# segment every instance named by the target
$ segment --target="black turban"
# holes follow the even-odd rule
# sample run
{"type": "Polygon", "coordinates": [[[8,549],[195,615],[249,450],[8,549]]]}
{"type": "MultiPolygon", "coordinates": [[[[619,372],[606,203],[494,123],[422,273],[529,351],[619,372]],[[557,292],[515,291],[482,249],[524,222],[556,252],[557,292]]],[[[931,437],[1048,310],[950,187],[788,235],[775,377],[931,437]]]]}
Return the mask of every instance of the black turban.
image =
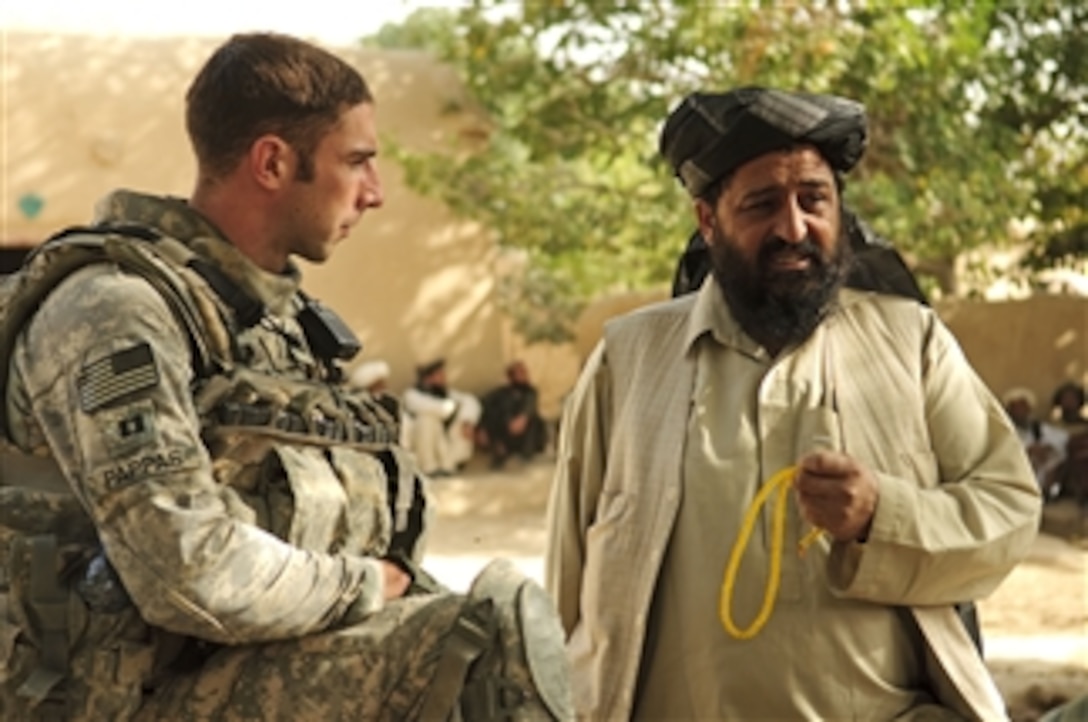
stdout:
{"type": "Polygon", "coordinates": [[[847,172],[859,161],[865,151],[867,132],[864,106],[857,102],[836,96],[789,92],[758,87],[744,87],[724,93],[693,93],[683,100],[670,114],[661,133],[660,151],[693,198],[701,196],[712,183],[728,175],[745,163],[761,155],[800,143],[813,144],[835,171],[847,172]]]}
{"type": "Polygon", "coordinates": [[[417,366],[416,372],[418,380],[421,380],[431,375],[441,369],[445,367],[445,359],[439,358],[421,365],[417,366]]]}

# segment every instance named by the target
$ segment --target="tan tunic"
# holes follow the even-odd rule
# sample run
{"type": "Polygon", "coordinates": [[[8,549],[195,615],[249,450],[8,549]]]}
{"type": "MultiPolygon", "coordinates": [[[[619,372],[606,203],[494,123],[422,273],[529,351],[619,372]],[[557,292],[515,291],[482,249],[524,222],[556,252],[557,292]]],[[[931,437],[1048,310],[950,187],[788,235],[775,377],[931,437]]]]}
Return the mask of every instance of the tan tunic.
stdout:
{"type": "MultiPolygon", "coordinates": [[[[923,699],[920,640],[895,608],[834,597],[823,579],[829,545],[824,539],[801,559],[793,550],[806,529],[790,496],[780,586],[769,622],[753,640],[737,641],[727,635],[719,619],[719,598],[728,557],[741,529],[741,520],[762,482],[795,461],[796,447],[839,447],[835,412],[827,398],[812,398],[813,406],[789,414],[773,403],[773,388],[790,384],[784,369],[746,338],[735,338],[718,327],[699,353],[682,475],[683,490],[677,521],[661,571],[649,624],[645,670],[636,705],[635,719],[855,719],[861,706],[870,720],[890,720],[923,699]],[[852,668],[851,685],[831,683],[822,671],[829,665],[852,668]]],[[[734,624],[745,629],[762,606],[771,559],[772,495],[749,541],[732,603],[734,624]]]]}
{"type": "MultiPolygon", "coordinates": [[[[716,287],[708,284],[697,294],[641,310],[611,323],[567,403],[550,508],[546,578],[567,629],[577,713],[581,719],[620,720],[639,713],[661,719],[851,718],[868,720],[892,717],[918,701],[921,674],[943,704],[973,718],[994,719],[1004,715],[995,689],[950,604],[988,595],[1027,551],[1036,532],[1040,502],[1029,464],[1002,409],[968,365],[952,336],[929,309],[902,300],[844,291],[839,309],[805,343],[770,362],[730,319],[716,287]],[[804,562],[788,558],[778,605],[768,627],[752,643],[731,641],[717,622],[717,600],[727,552],[757,484],[810,450],[817,436],[867,464],[877,476],[881,495],[867,544],[825,544],[813,549],[804,562]],[[902,608],[909,622],[901,624],[893,607],[902,608]],[[639,670],[644,651],[655,660],[639,670]],[[926,643],[914,638],[916,620],[926,643]],[[641,673],[646,694],[636,694],[641,673]]],[[[742,626],[751,619],[763,591],[769,509],[747,553],[734,612],[742,626]]],[[[793,540],[800,530],[795,515],[789,527],[793,540]]]]}

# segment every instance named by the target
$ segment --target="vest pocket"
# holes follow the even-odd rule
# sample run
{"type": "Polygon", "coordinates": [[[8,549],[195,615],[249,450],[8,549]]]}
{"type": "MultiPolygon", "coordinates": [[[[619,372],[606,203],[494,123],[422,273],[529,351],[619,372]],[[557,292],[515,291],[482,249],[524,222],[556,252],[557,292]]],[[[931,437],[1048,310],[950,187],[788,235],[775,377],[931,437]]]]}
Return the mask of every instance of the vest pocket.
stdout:
{"type": "Polygon", "coordinates": [[[637,573],[633,570],[617,571],[617,565],[626,565],[632,563],[631,554],[635,546],[634,537],[639,531],[622,522],[632,502],[631,495],[625,492],[605,490],[601,493],[596,519],[586,530],[586,546],[581,605],[583,620],[589,630],[601,630],[607,627],[597,616],[598,612],[625,603],[622,596],[629,583],[621,578],[626,574],[637,573]]]}
{"type": "Polygon", "coordinates": [[[321,553],[383,554],[388,548],[391,532],[391,519],[382,464],[369,453],[350,449],[334,449],[276,444],[269,451],[261,466],[258,488],[265,490],[254,495],[266,508],[263,520],[272,533],[300,548],[321,553]]]}
{"type": "MultiPolygon", "coordinates": [[[[346,495],[341,538],[337,540],[339,552],[365,555],[381,555],[387,552],[392,538],[392,501],[389,497],[385,468],[379,460],[369,453],[348,448],[333,448],[328,454],[333,469],[339,477],[346,495]]],[[[402,485],[415,482],[413,476],[401,480],[402,485]]]]}

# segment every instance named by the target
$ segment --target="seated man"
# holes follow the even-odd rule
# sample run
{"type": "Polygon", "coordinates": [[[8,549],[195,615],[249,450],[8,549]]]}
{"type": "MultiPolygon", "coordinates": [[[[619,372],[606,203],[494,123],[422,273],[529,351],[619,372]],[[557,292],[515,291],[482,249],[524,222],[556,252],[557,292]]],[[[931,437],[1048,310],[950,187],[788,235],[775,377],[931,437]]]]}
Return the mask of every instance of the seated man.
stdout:
{"type": "Polygon", "coordinates": [[[472,456],[477,423],[480,419],[482,410],[479,400],[470,394],[447,386],[445,359],[439,359],[418,367],[416,386],[405,391],[403,398],[404,420],[403,435],[407,446],[413,451],[423,472],[432,476],[449,476],[462,468],[472,456]]]}
{"type": "Polygon", "coordinates": [[[531,383],[527,366],[518,359],[507,366],[507,383],[490,391],[483,399],[483,415],[477,437],[480,446],[490,450],[492,468],[501,468],[510,454],[517,454],[527,460],[544,449],[547,438],[544,422],[538,412],[538,392],[531,383]]]}
{"type": "Polygon", "coordinates": [[[1058,427],[1035,418],[1036,396],[1030,390],[1023,388],[1013,388],[1006,392],[1003,398],[1005,408],[1026,451],[1045,499],[1051,499],[1057,496],[1059,488],[1053,472],[1064,462],[1068,433],[1058,427]]]}
{"type": "Polygon", "coordinates": [[[1086,393],[1083,387],[1074,382],[1065,382],[1055,391],[1052,401],[1056,424],[1068,434],[1065,453],[1065,459],[1055,473],[1062,495],[1074,498],[1081,504],[1088,504],[1088,410],[1086,410],[1086,393]]]}
{"type": "Polygon", "coordinates": [[[380,358],[360,363],[351,373],[349,380],[350,385],[360,390],[365,390],[376,396],[389,393],[389,379],[391,371],[389,364],[380,358]]]}

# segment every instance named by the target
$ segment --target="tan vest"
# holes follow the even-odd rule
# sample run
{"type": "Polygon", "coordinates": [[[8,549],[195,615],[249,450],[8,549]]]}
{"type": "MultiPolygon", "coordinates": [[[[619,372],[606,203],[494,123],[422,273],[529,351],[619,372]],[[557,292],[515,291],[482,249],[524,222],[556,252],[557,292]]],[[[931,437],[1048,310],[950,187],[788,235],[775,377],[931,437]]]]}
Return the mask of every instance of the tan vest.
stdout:
{"type": "MultiPolygon", "coordinates": [[[[615,389],[641,388],[637,404],[624,404],[620,394],[613,394],[613,428],[625,431],[612,436],[605,488],[622,488],[619,480],[631,474],[653,480],[653,511],[639,536],[648,548],[624,551],[647,564],[661,564],[650,548],[654,540],[668,539],[678,511],[681,463],[688,408],[695,379],[695,361],[685,343],[687,306],[677,301],[668,310],[622,318],[605,325],[605,347],[615,389]],[[653,424],[637,423],[638,418],[658,420],[653,424]]],[[[910,608],[927,644],[926,667],[933,689],[941,703],[970,719],[995,720],[1008,718],[1000,694],[955,610],[951,607],[910,608]]],[[[623,683],[601,691],[603,709],[630,709],[630,696],[619,696],[635,686],[645,627],[637,625],[630,628],[608,630],[604,636],[625,647],[609,651],[609,659],[621,661],[623,683]]],[[[880,304],[884,328],[880,338],[896,346],[889,351],[889,358],[922,360],[916,351],[924,345],[916,312],[905,312],[910,306],[902,301],[880,304]]],[[[847,439],[847,448],[876,468],[895,472],[904,462],[895,454],[899,440],[880,437],[879,424],[858,425],[872,432],[870,436],[847,439]]],[[[600,592],[602,598],[623,598],[628,608],[649,609],[654,578],[644,575],[607,575],[607,589],[600,592]],[[631,579],[648,579],[635,589],[631,579]]],[[[924,415],[913,410],[925,408],[916,383],[910,384],[911,373],[919,369],[903,368],[904,382],[896,388],[912,397],[902,403],[889,400],[887,408],[903,409],[909,420],[907,434],[919,439],[928,438],[924,415]]],[[[866,419],[871,411],[863,407],[865,400],[842,392],[838,399],[843,415],[866,419]]],[[[929,486],[939,481],[933,459],[927,468],[917,470],[929,486]]],[[[618,614],[599,620],[602,625],[625,624],[618,614]]]]}

